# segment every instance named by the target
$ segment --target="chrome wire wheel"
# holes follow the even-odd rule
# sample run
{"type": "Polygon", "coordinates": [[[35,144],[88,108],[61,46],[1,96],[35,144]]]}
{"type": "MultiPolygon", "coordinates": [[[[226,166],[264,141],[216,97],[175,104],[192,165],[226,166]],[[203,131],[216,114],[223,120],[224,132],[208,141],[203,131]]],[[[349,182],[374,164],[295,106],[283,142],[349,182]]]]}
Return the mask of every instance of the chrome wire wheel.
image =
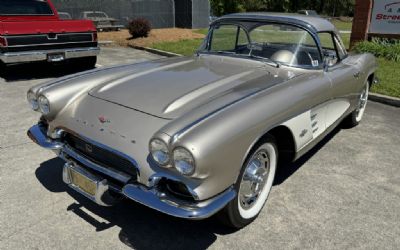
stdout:
{"type": "Polygon", "coordinates": [[[360,122],[362,118],[365,111],[368,99],[369,91],[369,86],[367,83],[360,96],[360,97],[357,109],[356,110],[356,121],[359,122],[360,122]]]}
{"type": "Polygon", "coordinates": [[[266,201],[272,186],[275,174],[277,161],[276,148],[271,143],[267,143],[260,146],[252,155],[248,161],[241,179],[238,195],[238,208],[241,216],[246,219],[257,216],[266,201]]]}

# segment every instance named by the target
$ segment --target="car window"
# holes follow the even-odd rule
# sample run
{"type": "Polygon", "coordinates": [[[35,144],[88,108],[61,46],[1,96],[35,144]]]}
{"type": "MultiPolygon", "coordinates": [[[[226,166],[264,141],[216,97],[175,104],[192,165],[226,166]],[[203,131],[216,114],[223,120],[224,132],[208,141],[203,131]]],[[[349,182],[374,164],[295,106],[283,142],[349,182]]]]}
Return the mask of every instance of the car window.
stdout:
{"type": "Polygon", "coordinates": [[[211,51],[221,51],[234,52],[238,45],[247,45],[248,41],[246,33],[240,26],[234,25],[222,25],[213,29],[212,38],[211,51]]]}
{"type": "Polygon", "coordinates": [[[52,15],[53,13],[52,9],[50,7],[47,2],[48,1],[40,0],[1,0],[0,7],[0,15],[52,15]]]}
{"type": "Polygon", "coordinates": [[[262,60],[274,63],[283,64],[289,66],[308,68],[319,68],[322,64],[322,60],[319,48],[311,34],[307,31],[292,25],[269,23],[271,24],[261,23],[257,24],[251,23],[244,23],[240,25],[230,24],[222,24],[212,27],[208,37],[208,43],[204,44],[200,48],[199,52],[215,52],[226,55],[232,56],[249,57],[256,60],[262,60]]]}
{"type": "Polygon", "coordinates": [[[283,64],[294,66],[320,67],[321,59],[317,45],[310,33],[302,29],[291,25],[281,24],[265,24],[267,25],[262,25],[255,28],[249,33],[251,43],[255,43],[259,45],[261,49],[260,49],[255,53],[259,56],[266,57],[283,64]]]}
{"type": "Polygon", "coordinates": [[[332,33],[328,32],[322,32],[318,34],[318,35],[320,39],[321,45],[323,49],[324,60],[329,60],[330,67],[331,66],[335,64],[339,61],[339,57],[336,50],[334,39],[332,33]]]}

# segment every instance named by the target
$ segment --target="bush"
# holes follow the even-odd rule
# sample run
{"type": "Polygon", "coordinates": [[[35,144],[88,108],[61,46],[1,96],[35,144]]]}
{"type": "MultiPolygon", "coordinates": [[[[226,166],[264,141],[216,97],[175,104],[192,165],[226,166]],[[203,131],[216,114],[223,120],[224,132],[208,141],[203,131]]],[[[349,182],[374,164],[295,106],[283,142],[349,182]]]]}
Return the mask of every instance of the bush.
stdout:
{"type": "Polygon", "coordinates": [[[375,55],[377,57],[381,57],[391,61],[400,62],[400,40],[388,39],[383,39],[375,38],[371,41],[366,41],[360,42],[355,45],[354,50],[360,53],[371,53],[375,55]]]}
{"type": "Polygon", "coordinates": [[[149,21],[146,19],[142,18],[138,18],[130,21],[128,25],[129,32],[133,38],[147,37],[151,30],[151,26],[149,21]]]}

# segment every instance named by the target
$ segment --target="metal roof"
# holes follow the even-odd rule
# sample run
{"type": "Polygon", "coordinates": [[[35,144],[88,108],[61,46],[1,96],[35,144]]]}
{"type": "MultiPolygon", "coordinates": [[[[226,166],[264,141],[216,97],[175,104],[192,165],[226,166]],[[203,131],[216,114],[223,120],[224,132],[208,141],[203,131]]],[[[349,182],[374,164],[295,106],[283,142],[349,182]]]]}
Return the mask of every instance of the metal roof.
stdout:
{"type": "Polygon", "coordinates": [[[316,32],[327,31],[333,31],[337,32],[335,26],[329,21],[323,18],[319,17],[290,13],[261,12],[254,12],[252,13],[239,13],[226,15],[221,17],[214,22],[218,22],[228,20],[237,20],[246,21],[244,20],[258,21],[256,20],[263,21],[277,22],[290,23],[300,25],[312,30],[316,32]]]}

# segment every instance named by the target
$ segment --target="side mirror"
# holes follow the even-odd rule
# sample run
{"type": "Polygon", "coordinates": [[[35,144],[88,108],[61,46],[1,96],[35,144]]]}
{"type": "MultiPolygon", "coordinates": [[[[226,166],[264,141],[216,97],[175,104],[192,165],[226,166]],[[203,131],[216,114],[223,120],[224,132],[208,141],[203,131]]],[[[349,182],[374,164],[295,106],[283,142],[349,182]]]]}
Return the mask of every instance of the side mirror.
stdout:
{"type": "Polygon", "coordinates": [[[324,68],[326,72],[330,66],[331,67],[334,66],[337,62],[337,58],[332,56],[326,56],[324,59],[324,68]]]}

